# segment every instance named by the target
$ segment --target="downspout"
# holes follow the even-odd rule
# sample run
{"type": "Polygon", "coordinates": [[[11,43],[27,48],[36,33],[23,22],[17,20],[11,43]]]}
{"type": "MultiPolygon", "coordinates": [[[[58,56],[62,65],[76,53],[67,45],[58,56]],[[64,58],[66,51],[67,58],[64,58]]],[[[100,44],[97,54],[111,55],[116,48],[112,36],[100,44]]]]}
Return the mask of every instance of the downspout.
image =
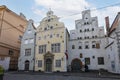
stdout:
{"type": "Polygon", "coordinates": [[[34,59],[33,67],[33,71],[35,71],[35,63],[36,59],[35,59],[36,47],[36,33],[35,31],[34,38],[34,52],[33,61],[34,59]]]}

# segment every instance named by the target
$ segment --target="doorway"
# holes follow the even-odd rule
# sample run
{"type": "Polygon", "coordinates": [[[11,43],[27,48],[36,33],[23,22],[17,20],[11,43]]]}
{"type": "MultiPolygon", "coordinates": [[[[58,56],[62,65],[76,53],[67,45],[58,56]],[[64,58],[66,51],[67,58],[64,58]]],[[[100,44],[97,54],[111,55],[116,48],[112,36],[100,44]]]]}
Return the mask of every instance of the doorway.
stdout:
{"type": "Polygon", "coordinates": [[[47,60],[46,58],[46,72],[52,72],[52,60],[48,58],[47,60]]]}
{"type": "Polygon", "coordinates": [[[77,59],[73,59],[71,63],[71,70],[74,72],[79,72],[80,71],[82,67],[82,63],[81,60],[76,58],[77,59]]]}
{"type": "Polygon", "coordinates": [[[29,71],[29,61],[27,59],[25,62],[25,71],[29,71]]]}

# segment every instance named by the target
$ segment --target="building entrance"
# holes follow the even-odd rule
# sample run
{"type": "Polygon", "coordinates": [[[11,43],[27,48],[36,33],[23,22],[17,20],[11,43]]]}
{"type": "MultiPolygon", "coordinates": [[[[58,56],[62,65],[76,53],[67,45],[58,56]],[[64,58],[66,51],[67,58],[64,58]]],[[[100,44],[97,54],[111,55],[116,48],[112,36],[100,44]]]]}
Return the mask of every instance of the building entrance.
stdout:
{"type": "Polygon", "coordinates": [[[27,61],[29,60],[25,61],[25,70],[28,71],[29,69],[29,61],[27,61]]]}
{"type": "Polygon", "coordinates": [[[71,65],[71,70],[75,72],[79,72],[80,71],[82,67],[82,63],[81,60],[77,59],[73,59],[75,60],[72,60],[71,65]]]}
{"type": "Polygon", "coordinates": [[[46,59],[46,72],[51,72],[52,70],[52,60],[50,59],[46,59]]]}

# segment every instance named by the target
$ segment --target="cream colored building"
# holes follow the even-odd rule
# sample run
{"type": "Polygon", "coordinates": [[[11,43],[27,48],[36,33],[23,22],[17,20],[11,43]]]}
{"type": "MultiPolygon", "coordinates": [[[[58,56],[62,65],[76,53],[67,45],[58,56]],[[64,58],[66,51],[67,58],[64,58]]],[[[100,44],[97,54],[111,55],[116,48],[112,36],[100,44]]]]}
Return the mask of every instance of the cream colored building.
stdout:
{"type": "Polygon", "coordinates": [[[61,22],[59,22],[59,18],[55,15],[54,15],[52,11],[48,11],[47,13],[47,17],[44,18],[40,23],[40,24],[37,29],[36,38],[36,46],[35,61],[36,59],[35,64],[35,71],[53,72],[58,71],[62,72],[66,72],[67,70],[67,61],[65,53],[67,49],[68,39],[68,32],[66,28],[65,28],[63,23],[61,22]]]}

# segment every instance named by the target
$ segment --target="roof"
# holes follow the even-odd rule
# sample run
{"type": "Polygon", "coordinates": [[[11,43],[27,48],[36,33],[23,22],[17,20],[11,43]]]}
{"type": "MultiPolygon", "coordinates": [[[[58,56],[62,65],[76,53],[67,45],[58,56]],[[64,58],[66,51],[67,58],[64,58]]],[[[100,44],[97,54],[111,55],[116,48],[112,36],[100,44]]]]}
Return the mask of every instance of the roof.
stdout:
{"type": "Polygon", "coordinates": [[[7,6],[3,5],[1,6],[0,7],[0,11],[5,10],[10,12],[17,17],[18,17],[23,20],[26,21],[28,20],[24,18],[14,12],[6,7],[7,6]]]}
{"type": "Polygon", "coordinates": [[[118,25],[120,16],[119,17],[120,13],[119,11],[113,22],[110,29],[109,30],[108,36],[110,36],[111,33],[115,31],[115,30],[118,26],[116,25],[118,25]]]}

